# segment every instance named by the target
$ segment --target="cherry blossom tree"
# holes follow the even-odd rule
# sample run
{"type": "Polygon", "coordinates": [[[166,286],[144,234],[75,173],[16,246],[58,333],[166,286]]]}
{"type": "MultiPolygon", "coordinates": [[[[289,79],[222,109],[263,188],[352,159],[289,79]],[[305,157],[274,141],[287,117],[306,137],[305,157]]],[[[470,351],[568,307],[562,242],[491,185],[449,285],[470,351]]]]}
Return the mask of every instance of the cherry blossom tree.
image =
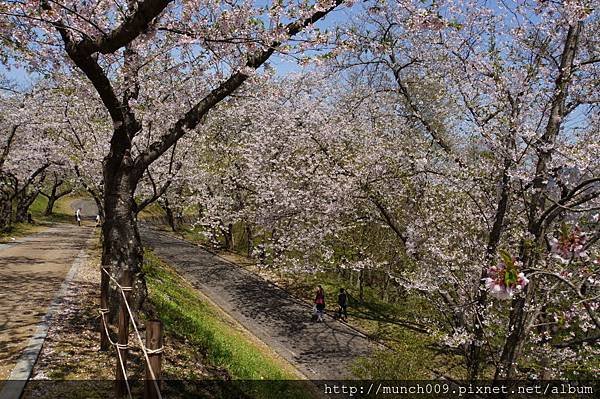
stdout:
{"type": "Polygon", "coordinates": [[[203,223],[218,226],[244,220],[264,231],[270,261],[305,271],[316,264],[386,270],[395,283],[427,298],[439,311],[440,319],[430,321],[429,330],[442,338],[441,343],[462,353],[469,380],[492,374],[498,379],[521,377],[520,364],[533,365],[538,377],[564,376],[569,365],[584,364],[598,354],[586,344],[598,341],[597,306],[598,279],[597,218],[599,187],[596,84],[598,77],[598,54],[593,41],[598,29],[597,9],[573,2],[540,6],[536,1],[487,8],[476,2],[428,3],[406,1],[380,4],[339,34],[334,48],[322,55],[318,61],[331,69],[346,85],[319,82],[310,89],[305,77],[301,90],[292,90],[289,81],[262,98],[272,98],[274,108],[254,102],[234,104],[224,112],[240,122],[233,126],[222,123],[225,116],[213,115],[216,142],[209,148],[218,154],[219,168],[207,153],[203,172],[214,176],[201,201],[208,204],[203,223]],[[384,255],[367,242],[353,239],[362,224],[370,224],[370,234],[393,247],[384,255]],[[377,225],[388,233],[383,241],[372,226],[377,225]],[[342,88],[352,87],[346,94],[331,95],[342,88]],[[346,253],[335,253],[342,246],[346,253]]]}
{"type": "Polygon", "coordinates": [[[15,94],[2,99],[2,139],[3,145],[0,157],[0,170],[2,185],[2,225],[5,229],[11,221],[20,222],[26,221],[29,208],[39,193],[43,182],[50,167],[58,167],[64,160],[51,139],[49,134],[37,120],[40,109],[27,107],[26,104],[31,101],[35,101],[36,90],[24,94],[15,94]]]}
{"type": "Polygon", "coordinates": [[[111,121],[110,147],[103,161],[103,200],[105,220],[103,224],[103,265],[110,265],[115,272],[126,269],[139,273],[142,257],[142,248],[135,221],[136,207],[134,196],[138,183],[150,165],[171,149],[178,140],[201,125],[207,113],[238,88],[288,40],[324,17],[343,1],[277,3],[265,7],[245,2],[181,1],[166,0],[124,1],[43,1],[30,2],[7,2],[0,9],[0,26],[12,32],[12,40],[23,65],[39,71],[66,71],[70,74],[82,74],[93,87],[111,121]]]}
{"type": "Polygon", "coordinates": [[[47,203],[44,214],[46,216],[52,215],[56,201],[73,192],[73,187],[72,182],[69,181],[69,175],[61,170],[53,170],[51,173],[51,178],[47,179],[50,182],[47,182],[45,187],[40,190],[39,194],[47,198],[47,203]]]}

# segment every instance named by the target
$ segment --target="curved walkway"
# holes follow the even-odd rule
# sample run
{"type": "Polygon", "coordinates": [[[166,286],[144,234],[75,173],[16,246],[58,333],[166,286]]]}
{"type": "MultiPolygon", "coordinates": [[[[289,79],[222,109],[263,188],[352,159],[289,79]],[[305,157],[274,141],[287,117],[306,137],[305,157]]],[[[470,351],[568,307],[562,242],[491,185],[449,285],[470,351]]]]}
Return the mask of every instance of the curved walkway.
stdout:
{"type": "Polygon", "coordinates": [[[145,225],[140,230],[145,245],[153,248],[156,255],[174,267],[194,286],[297,368],[309,379],[343,379],[352,378],[350,368],[356,358],[367,355],[372,351],[374,344],[361,334],[343,324],[327,317],[325,323],[314,323],[310,321],[311,308],[305,303],[291,296],[286,292],[252,273],[215,255],[196,245],[156,231],[145,225]]]}

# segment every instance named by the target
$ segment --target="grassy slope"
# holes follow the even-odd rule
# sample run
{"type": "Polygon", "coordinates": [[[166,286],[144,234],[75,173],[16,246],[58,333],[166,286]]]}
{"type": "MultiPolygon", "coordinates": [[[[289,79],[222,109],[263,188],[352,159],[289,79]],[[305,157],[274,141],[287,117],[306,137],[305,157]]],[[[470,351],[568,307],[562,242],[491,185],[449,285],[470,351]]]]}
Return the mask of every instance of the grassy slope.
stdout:
{"type": "MultiPolygon", "coordinates": [[[[293,368],[261,342],[257,341],[236,322],[222,311],[208,301],[173,269],[148,251],[145,255],[145,269],[150,301],[164,323],[167,333],[179,336],[190,342],[200,350],[211,365],[225,369],[232,380],[296,380],[300,377],[293,368]]],[[[294,383],[284,381],[279,383],[255,384],[243,383],[239,388],[247,395],[258,398],[277,397],[307,397],[306,391],[294,383]]]]}
{"type": "Polygon", "coordinates": [[[138,214],[138,218],[140,219],[156,217],[161,217],[165,215],[165,211],[156,202],[149,205],[145,208],[138,214]]]}

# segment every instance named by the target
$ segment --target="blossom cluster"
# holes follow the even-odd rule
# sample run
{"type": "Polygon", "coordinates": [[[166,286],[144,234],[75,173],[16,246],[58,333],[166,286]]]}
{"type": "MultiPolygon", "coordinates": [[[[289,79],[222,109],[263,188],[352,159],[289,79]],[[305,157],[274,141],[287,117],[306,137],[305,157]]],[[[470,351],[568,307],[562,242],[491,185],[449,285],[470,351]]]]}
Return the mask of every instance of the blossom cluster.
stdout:
{"type": "Polygon", "coordinates": [[[513,297],[515,293],[519,292],[530,282],[524,274],[525,273],[519,271],[520,263],[512,258],[507,253],[503,252],[501,255],[502,261],[498,264],[488,269],[488,277],[484,278],[485,285],[492,295],[500,299],[509,299],[513,297]]]}
{"type": "Polygon", "coordinates": [[[586,233],[581,230],[577,225],[571,231],[566,225],[562,228],[558,238],[554,237],[550,238],[549,241],[554,258],[555,258],[561,262],[566,264],[574,260],[580,259],[586,261],[589,257],[585,250],[586,238],[586,233]]]}

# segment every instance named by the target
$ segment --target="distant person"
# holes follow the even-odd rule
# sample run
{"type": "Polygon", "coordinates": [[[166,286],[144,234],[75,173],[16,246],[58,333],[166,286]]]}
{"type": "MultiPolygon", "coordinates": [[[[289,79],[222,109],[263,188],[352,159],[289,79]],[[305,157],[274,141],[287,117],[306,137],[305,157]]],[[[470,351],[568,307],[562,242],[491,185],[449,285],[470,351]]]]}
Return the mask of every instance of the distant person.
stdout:
{"type": "Polygon", "coordinates": [[[317,312],[317,322],[324,322],[323,317],[325,306],[325,298],[324,291],[321,285],[318,285],[314,302],[316,306],[317,312]]]}
{"type": "Polygon", "coordinates": [[[339,308],[338,313],[339,319],[344,320],[342,321],[347,321],[347,309],[348,299],[347,294],[344,288],[340,288],[340,290],[338,296],[338,302],[339,308]]]}
{"type": "Polygon", "coordinates": [[[79,226],[81,226],[81,208],[77,208],[76,215],[76,219],[79,226]]]}
{"type": "Polygon", "coordinates": [[[33,214],[29,213],[27,215],[27,221],[29,224],[33,224],[33,220],[32,215],[33,214]]]}
{"type": "Polygon", "coordinates": [[[94,227],[99,227],[101,224],[101,218],[99,214],[97,214],[95,221],[96,219],[96,226],[94,227]]]}

